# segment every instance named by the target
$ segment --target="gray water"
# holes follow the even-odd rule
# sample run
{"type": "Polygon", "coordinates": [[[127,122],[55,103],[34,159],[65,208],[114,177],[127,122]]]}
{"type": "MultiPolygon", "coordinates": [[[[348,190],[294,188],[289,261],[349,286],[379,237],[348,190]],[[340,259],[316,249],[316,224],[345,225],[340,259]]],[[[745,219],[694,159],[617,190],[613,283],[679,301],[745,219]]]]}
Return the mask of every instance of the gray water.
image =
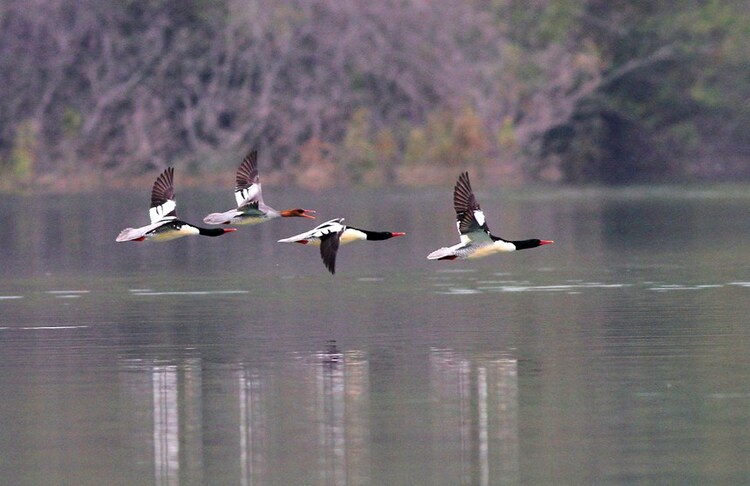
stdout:
{"type": "MultiPolygon", "coordinates": [[[[219,238],[190,238],[164,243],[114,243],[120,228],[147,223],[148,190],[102,196],[0,197],[0,475],[2,484],[322,484],[429,485],[490,484],[740,484],[750,482],[750,257],[750,191],[743,188],[672,188],[493,191],[477,182],[477,195],[494,233],[507,237],[555,239],[555,245],[476,261],[435,262],[424,259],[429,250],[456,242],[450,190],[352,190],[331,194],[267,188],[266,202],[280,209],[299,206],[317,210],[321,221],[338,216],[362,228],[408,232],[407,236],[388,241],[355,243],[340,248],[336,276],[326,273],[316,248],[275,242],[311,228],[314,222],[295,218],[246,228],[219,238]]],[[[206,213],[230,208],[232,194],[178,190],[178,213],[183,219],[198,223],[206,213]]]]}

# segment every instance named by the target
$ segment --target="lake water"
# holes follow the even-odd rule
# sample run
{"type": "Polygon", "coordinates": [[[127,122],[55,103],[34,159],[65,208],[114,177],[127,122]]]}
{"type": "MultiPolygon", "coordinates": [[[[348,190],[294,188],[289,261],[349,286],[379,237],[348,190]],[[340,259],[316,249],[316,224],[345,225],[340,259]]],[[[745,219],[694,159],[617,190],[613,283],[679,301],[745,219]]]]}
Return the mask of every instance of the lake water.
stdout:
{"type": "MultiPolygon", "coordinates": [[[[18,485],[55,484],[307,484],[442,485],[651,483],[656,484],[747,484],[750,480],[750,192],[745,188],[689,188],[492,190],[477,180],[474,185],[492,231],[504,237],[555,239],[555,245],[474,261],[433,262],[424,258],[432,249],[457,242],[450,189],[348,190],[335,195],[267,187],[267,202],[280,209],[299,206],[318,210],[319,222],[338,216],[362,228],[408,232],[406,237],[341,247],[335,277],[326,272],[316,248],[275,242],[314,226],[308,219],[290,219],[242,229],[220,238],[190,238],[164,243],[114,243],[118,230],[147,223],[148,192],[66,196],[0,198],[0,483],[18,485]]],[[[232,193],[178,190],[178,214],[187,221],[199,222],[206,213],[230,208],[232,193]]]]}

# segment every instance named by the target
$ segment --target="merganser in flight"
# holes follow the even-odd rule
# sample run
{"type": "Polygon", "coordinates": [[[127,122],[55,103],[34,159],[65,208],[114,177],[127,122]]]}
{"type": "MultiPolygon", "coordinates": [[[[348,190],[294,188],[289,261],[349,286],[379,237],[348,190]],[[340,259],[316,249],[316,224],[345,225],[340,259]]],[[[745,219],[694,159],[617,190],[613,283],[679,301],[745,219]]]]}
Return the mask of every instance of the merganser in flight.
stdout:
{"type": "Polygon", "coordinates": [[[199,235],[215,237],[230,232],[236,231],[236,228],[213,228],[209,229],[197,227],[176,218],[176,204],[174,195],[173,180],[174,169],[170,167],[158,176],[153,185],[149,213],[151,224],[138,228],[127,228],[121,231],[116,240],[117,242],[150,240],[155,241],[166,241],[190,235],[199,235]]]}
{"type": "Polygon", "coordinates": [[[469,179],[468,172],[463,172],[459,177],[454,189],[454,206],[456,214],[457,226],[461,242],[451,247],[444,247],[430,253],[427,258],[431,260],[448,260],[483,257],[500,252],[507,252],[533,248],[554,243],[552,240],[531,239],[516,241],[506,240],[491,234],[482,211],[473,193],[469,179]]]}
{"type": "Polygon", "coordinates": [[[313,215],[314,211],[301,208],[278,211],[265,204],[263,200],[257,165],[257,150],[252,150],[243,160],[236,173],[235,197],[238,207],[222,213],[213,213],[206,216],[203,221],[208,224],[235,224],[239,225],[260,223],[281,217],[300,217],[315,219],[313,215]]]}
{"type": "Polygon", "coordinates": [[[320,251],[321,257],[327,269],[333,274],[335,273],[335,267],[337,251],[340,245],[359,240],[379,241],[405,235],[403,232],[383,232],[364,230],[345,225],[343,224],[344,218],[336,218],[328,221],[307,232],[277,241],[282,242],[292,242],[320,246],[320,251]]]}

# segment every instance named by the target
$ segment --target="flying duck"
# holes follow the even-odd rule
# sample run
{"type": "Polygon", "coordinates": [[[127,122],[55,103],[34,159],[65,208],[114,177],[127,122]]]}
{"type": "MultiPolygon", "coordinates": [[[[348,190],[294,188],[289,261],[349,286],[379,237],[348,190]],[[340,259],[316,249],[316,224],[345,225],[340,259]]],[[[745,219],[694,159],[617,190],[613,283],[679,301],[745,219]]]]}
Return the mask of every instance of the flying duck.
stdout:
{"type": "Polygon", "coordinates": [[[160,174],[155,181],[152,189],[149,213],[151,224],[138,228],[127,228],[121,231],[116,240],[117,242],[132,241],[166,241],[190,235],[198,235],[214,237],[237,230],[233,228],[214,228],[210,229],[198,227],[177,219],[176,214],[176,205],[174,193],[173,180],[174,169],[170,167],[160,174]]]}
{"type": "Polygon", "coordinates": [[[336,218],[323,223],[311,230],[285,239],[278,240],[278,242],[290,242],[320,246],[320,254],[326,268],[333,274],[335,273],[336,254],[340,245],[360,240],[378,241],[406,235],[402,232],[386,232],[372,231],[360,229],[343,224],[344,218],[336,218]]]}
{"type": "Polygon", "coordinates": [[[314,211],[301,208],[278,211],[265,204],[263,200],[257,164],[257,150],[251,150],[243,160],[236,173],[235,197],[238,207],[222,213],[213,213],[206,216],[203,221],[208,224],[234,224],[241,225],[262,223],[280,217],[300,217],[315,219],[313,215],[314,211]]]}
{"type": "Polygon", "coordinates": [[[468,172],[462,172],[454,188],[454,208],[456,213],[457,227],[461,242],[450,247],[443,247],[432,252],[426,257],[431,260],[448,260],[484,257],[495,253],[515,251],[533,248],[554,243],[552,240],[533,239],[514,241],[501,238],[492,234],[485,221],[485,217],[473,193],[469,179],[468,172]]]}

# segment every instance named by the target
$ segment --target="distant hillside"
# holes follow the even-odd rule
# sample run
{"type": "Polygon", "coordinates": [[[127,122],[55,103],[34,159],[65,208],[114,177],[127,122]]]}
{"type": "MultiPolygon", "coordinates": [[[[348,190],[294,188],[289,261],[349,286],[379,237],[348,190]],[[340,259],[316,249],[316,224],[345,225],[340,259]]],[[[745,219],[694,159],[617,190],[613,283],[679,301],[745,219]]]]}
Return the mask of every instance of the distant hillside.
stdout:
{"type": "Polygon", "coordinates": [[[133,176],[175,164],[194,175],[231,171],[250,147],[258,147],[266,170],[293,184],[316,178],[327,183],[430,183],[431,171],[453,173],[468,165],[517,181],[532,180],[619,183],[659,180],[750,178],[750,62],[750,1],[643,2],[467,0],[288,0],[163,0],[148,2],[129,0],[5,0],[0,7],[0,176],[5,188],[30,182],[36,173],[52,177],[133,176]]]}

